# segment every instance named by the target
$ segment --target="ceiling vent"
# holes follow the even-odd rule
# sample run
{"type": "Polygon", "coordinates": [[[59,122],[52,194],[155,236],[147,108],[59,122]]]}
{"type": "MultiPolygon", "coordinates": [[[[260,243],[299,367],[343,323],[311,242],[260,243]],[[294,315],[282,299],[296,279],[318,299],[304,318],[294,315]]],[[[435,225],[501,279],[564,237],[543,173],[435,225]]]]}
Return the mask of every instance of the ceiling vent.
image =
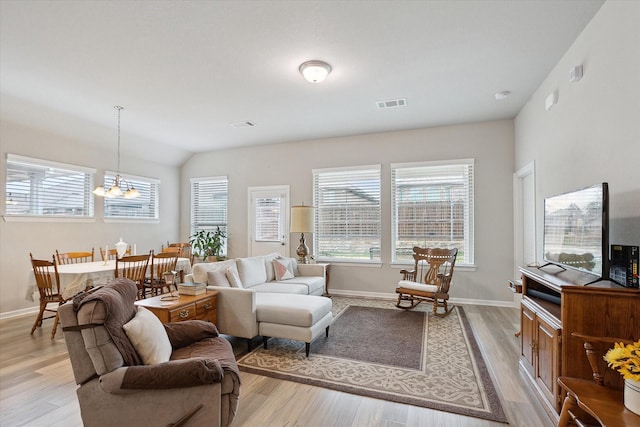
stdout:
{"type": "Polygon", "coordinates": [[[231,123],[230,125],[237,128],[243,128],[254,127],[256,126],[255,123],[254,123],[250,121],[243,121],[239,122],[231,123]]]}
{"type": "Polygon", "coordinates": [[[376,103],[379,109],[384,109],[388,108],[401,107],[406,106],[406,101],[405,97],[400,99],[396,99],[390,100],[379,101],[376,103]]]}

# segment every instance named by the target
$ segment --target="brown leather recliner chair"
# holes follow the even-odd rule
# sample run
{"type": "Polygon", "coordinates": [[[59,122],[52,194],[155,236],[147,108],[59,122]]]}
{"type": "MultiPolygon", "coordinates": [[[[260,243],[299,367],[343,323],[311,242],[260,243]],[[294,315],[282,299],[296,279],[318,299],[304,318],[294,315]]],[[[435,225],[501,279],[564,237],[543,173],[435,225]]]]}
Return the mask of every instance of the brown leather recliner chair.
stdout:
{"type": "Polygon", "coordinates": [[[164,325],[173,350],[169,361],[145,366],[121,327],[136,315],[135,297],[138,289],[133,281],[121,278],[98,290],[80,295],[63,305],[58,310],[76,382],[79,386],[77,392],[84,426],[125,425],[148,426],[180,425],[193,426],[229,426],[237,411],[240,385],[239,373],[230,343],[218,335],[214,324],[196,320],[164,325]]]}

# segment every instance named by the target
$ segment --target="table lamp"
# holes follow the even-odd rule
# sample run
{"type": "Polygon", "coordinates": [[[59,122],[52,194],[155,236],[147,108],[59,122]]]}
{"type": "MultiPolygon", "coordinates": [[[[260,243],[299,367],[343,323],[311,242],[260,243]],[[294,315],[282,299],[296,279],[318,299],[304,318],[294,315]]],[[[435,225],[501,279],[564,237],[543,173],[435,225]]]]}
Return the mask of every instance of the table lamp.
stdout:
{"type": "Polygon", "coordinates": [[[314,232],[315,214],[315,208],[311,206],[306,206],[303,205],[299,206],[291,206],[291,223],[290,232],[295,233],[301,233],[300,242],[296,250],[296,254],[298,255],[298,262],[304,264],[308,263],[309,249],[305,241],[304,233],[310,233],[314,232]]]}

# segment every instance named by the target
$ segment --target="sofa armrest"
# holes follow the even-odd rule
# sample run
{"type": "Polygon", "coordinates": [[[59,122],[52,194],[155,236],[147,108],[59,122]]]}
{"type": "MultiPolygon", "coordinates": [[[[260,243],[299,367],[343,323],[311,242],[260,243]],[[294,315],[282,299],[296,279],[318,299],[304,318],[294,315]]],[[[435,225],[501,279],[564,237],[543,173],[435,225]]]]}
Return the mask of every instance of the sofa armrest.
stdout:
{"type": "Polygon", "coordinates": [[[217,326],[220,333],[243,338],[252,338],[258,335],[258,325],[256,311],[256,306],[255,291],[251,289],[211,286],[206,287],[210,290],[218,291],[217,300],[217,326]]]}
{"type": "Polygon", "coordinates": [[[320,264],[299,264],[297,265],[299,276],[311,276],[322,277],[326,280],[325,276],[326,272],[325,266],[320,264]]]}
{"type": "Polygon", "coordinates": [[[100,377],[100,386],[106,392],[112,394],[125,394],[132,390],[143,390],[166,389],[189,387],[212,384],[221,382],[224,377],[224,373],[218,361],[212,359],[194,358],[192,359],[173,360],[153,365],[143,365],[124,367],[119,368],[100,377]]]}

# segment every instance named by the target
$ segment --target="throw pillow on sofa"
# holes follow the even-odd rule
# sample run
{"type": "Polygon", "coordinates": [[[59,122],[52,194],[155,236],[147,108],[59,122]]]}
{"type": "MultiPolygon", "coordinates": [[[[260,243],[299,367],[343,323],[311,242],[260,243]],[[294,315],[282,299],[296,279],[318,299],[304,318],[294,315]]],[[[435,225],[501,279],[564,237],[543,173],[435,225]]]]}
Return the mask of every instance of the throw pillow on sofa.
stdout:
{"type": "Polygon", "coordinates": [[[226,276],[225,272],[220,269],[219,270],[215,270],[207,272],[207,284],[209,285],[223,287],[231,287],[230,283],[226,276]]]}
{"type": "Polygon", "coordinates": [[[278,281],[282,280],[291,279],[295,277],[293,266],[293,260],[288,258],[279,258],[273,260],[273,264],[275,275],[276,280],[278,281]]]}
{"type": "Polygon", "coordinates": [[[225,271],[226,278],[227,278],[231,286],[232,287],[239,288],[243,288],[243,285],[236,269],[231,267],[227,267],[225,271]]]}

